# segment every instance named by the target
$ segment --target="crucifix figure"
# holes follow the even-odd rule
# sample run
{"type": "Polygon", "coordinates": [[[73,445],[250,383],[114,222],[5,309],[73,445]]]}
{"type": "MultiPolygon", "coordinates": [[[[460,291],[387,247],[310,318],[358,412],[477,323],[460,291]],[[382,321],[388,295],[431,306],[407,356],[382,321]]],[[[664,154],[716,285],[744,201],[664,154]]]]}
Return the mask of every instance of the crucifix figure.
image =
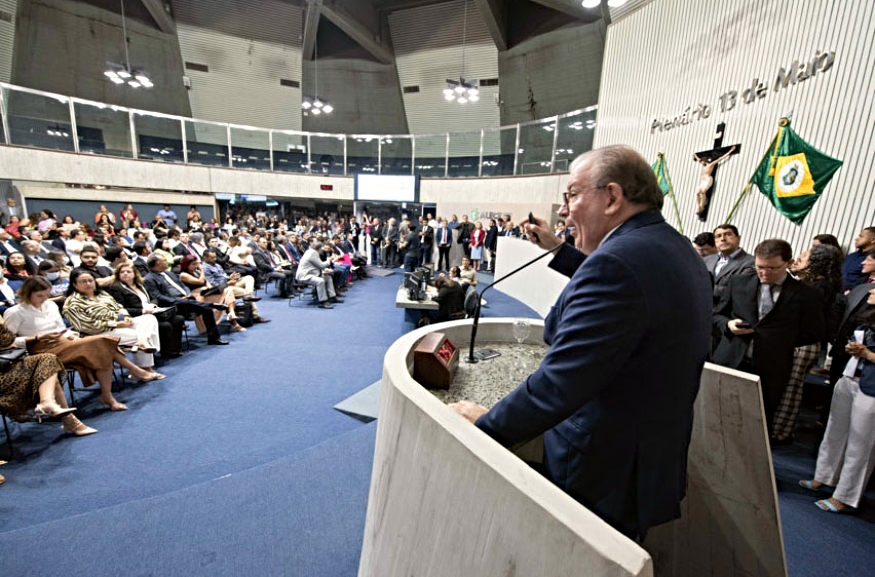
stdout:
{"type": "Polygon", "coordinates": [[[708,209],[713,191],[714,180],[718,166],[721,163],[732,155],[740,152],[740,144],[724,147],[722,145],[725,123],[719,123],[717,129],[713,149],[694,153],[693,159],[702,166],[700,182],[697,187],[696,198],[696,213],[699,219],[704,222],[707,218],[708,209]]]}

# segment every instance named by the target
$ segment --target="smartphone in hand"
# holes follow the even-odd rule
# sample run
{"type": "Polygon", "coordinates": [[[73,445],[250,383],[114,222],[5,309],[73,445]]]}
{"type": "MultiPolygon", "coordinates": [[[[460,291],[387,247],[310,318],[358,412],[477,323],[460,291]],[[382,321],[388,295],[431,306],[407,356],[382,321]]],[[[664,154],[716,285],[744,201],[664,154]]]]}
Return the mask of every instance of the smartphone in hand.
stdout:
{"type": "MultiPolygon", "coordinates": [[[[528,214],[528,223],[536,226],[537,222],[531,210],[528,214]]],[[[528,234],[537,242],[539,241],[539,237],[537,233],[533,232],[529,232],[528,234]]]]}
{"type": "Polygon", "coordinates": [[[750,329],[754,327],[749,323],[749,322],[741,320],[743,321],[736,323],[736,328],[743,329],[750,329]]]}

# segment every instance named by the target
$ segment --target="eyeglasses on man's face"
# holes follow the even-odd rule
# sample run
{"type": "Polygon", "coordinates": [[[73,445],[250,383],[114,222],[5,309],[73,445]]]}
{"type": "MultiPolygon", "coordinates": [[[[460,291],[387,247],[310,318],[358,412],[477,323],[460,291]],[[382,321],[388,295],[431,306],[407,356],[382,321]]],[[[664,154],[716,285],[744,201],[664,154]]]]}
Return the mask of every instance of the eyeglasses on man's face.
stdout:
{"type": "Polygon", "coordinates": [[[605,189],[607,186],[595,186],[597,187],[592,187],[579,192],[573,192],[567,191],[562,193],[563,197],[564,204],[568,207],[573,200],[578,196],[592,191],[605,189]]]}

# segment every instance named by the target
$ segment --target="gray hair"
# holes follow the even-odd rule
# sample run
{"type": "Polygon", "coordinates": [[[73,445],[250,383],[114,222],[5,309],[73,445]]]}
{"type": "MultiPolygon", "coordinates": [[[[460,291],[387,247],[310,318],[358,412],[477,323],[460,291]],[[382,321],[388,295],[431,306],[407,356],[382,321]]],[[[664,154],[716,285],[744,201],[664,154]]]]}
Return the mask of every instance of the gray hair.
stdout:
{"type": "Polygon", "coordinates": [[[190,240],[195,243],[202,243],[204,238],[203,234],[199,232],[195,232],[190,234],[190,240]]]}
{"type": "Polygon", "coordinates": [[[592,167],[593,183],[598,186],[604,186],[611,182],[620,186],[624,196],[629,202],[647,207],[648,209],[661,210],[664,199],[652,168],[642,156],[630,146],[616,145],[592,150],[577,157],[571,164],[570,171],[574,172],[584,166],[592,167]]]}

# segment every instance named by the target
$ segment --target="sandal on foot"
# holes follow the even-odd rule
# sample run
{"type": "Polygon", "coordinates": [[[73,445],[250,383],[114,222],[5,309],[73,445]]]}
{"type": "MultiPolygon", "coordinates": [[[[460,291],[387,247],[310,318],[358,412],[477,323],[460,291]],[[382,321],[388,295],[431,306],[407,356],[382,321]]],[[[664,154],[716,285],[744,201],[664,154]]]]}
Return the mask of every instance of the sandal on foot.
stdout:
{"type": "Polygon", "coordinates": [[[857,510],[853,507],[849,506],[845,506],[841,508],[836,507],[831,501],[824,499],[826,500],[820,500],[815,502],[815,505],[822,510],[838,514],[852,514],[857,510]]]}
{"type": "Polygon", "coordinates": [[[818,492],[826,490],[826,484],[819,484],[818,486],[814,486],[815,481],[811,480],[799,480],[798,485],[808,490],[814,491],[818,491],[818,492]]]}

